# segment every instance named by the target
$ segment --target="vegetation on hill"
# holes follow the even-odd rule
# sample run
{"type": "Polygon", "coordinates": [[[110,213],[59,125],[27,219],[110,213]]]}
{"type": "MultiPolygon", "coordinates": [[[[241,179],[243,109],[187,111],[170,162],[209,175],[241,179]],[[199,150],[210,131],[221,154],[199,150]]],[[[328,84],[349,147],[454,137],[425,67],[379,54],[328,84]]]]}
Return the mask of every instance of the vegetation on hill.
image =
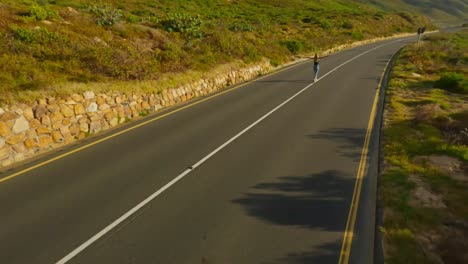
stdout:
{"type": "Polygon", "coordinates": [[[468,0],[394,0],[390,1],[386,0],[359,0],[362,2],[368,2],[381,7],[384,9],[397,12],[399,11],[414,12],[422,14],[432,19],[435,23],[443,25],[454,24],[458,23],[459,24],[464,20],[468,19],[468,0]]]}
{"type": "Polygon", "coordinates": [[[393,68],[387,94],[383,138],[384,165],[379,187],[379,197],[384,207],[384,217],[381,230],[384,234],[386,263],[392,264],[415,263],[446,263],[454,264],[468,263],[468,204],[468,111],[468,30],[461,33],[432,35],[421,43],[408,46],[401,51],[393,68]]]}
{"type": "Polygon", "coordinates": [[[387,13],[377,8],[350,0],[311,1],[305,0],[178,0],[139,1],[135,0],[103,0],[97,1],[73,0],[0,0],[0,103],[16,100],[32,100],[36,94],[65,93],[79,87],[85,87],[90,84],[102,83],[102,88],[110,90],[130,86],[118,84],[131,82],[134,89],[146,81],[162,81],[179,75],[190,76],[209,71],[220,65],[244,65],[266,59],[277,65],[290,60],[292,55],[321,50],[345,43],[380,36],[387,36],[400,32],[413,32],[419,26],[431,26],[427,19],[406,13],[387,13]]]}

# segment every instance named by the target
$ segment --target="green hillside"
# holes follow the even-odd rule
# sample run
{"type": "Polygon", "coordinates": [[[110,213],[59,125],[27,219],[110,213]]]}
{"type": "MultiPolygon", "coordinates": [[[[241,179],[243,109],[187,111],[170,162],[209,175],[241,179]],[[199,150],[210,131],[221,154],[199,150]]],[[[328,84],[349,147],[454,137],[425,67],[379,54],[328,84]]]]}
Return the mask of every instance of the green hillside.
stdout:
{"type": "Polygon", "coordinates": [[[171,80],[173,86],[182,75],[189,78],[211,70],[219,65],[243,65],[267,59],[274,64],[280,64],[290,60],[293,55],[322,50],[345,43],[407,31],[414,32],[417,27],[431,25],[427,19],[407,13],[384,11],[375,6],[350,0],[311,1],[307,0],[158,0],[151,1],[135,0],[102,0],[98,1],[72,0],[55,1],[51,0],[0,0],[0,98],[3,103],[17,99],[30,100],[47,93],[67,93],[78,87],[99,83],[108,90],[120,89],[131,82],[132,89],[139,89],[139,83],[147,81],[158,81],[158,86],[145,89],[163,89],[167,84],[163,80],[171,80]]]}
{"type": "Polygon", "coordinates": [[[369,2],[384,9],[391,11],[399,11],[416,12],[424,15],[428,17],[436,23],[441,25],[450,24],[459,24],[464,20],[468,19],[468,0],[394,0],[390,1],[386,0],[364,0],[360,2],[369,2]]]}

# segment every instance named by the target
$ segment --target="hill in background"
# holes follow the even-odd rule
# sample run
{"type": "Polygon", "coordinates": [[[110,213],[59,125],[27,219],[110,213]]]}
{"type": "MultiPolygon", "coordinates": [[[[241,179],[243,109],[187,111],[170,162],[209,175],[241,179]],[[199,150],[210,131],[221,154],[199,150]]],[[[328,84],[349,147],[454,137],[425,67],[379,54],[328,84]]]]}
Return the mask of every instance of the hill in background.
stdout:
{"type": "Polygon", "coordinates": [[[431,19],[433,22],[442,26],[454,24],[460,24],[464,21],[468,20],[468,0],[390,0],[370,0],[368,1],[364,0],[358,2],[367,2],[380,7],[386,10],[393,11],[403,11],[417,13],[424,15],[431,19]]]}

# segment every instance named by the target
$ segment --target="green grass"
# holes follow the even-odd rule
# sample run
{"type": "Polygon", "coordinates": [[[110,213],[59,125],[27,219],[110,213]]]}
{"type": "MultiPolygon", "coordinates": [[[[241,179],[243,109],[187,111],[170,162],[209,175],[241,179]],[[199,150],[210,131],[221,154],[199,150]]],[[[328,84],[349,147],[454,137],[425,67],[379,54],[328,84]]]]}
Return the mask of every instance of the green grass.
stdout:
{"type": "Polygon", "coordinates": [[[206,72],[215,67],[238,61],[248,65],[266,59],[277,65],[290,61],[294,55],[314,52],[358,40],[390,35],[402,31],[413,32],[414,28],[424,25],[430,27],[431,23],[423,17],[411,15],[411,21],[396,13],[383,11],[378,7],[349,0],[314,1],[300,0],[283,1],[250,0],[246,1],[168,0],[149,1],[131,0],[103,0],[96,2],[81,0],[72,1],[36,0],[15,1],[11,0],[0,0],[0,83],[0,104],[26,98],[30,94],[62,93],[62,89],[68,90],[83,84],[123,82],[157,82],[169,75],[186,74],[192,72],[206,72]]]}
{"type": "MultiPolygon", "coordinates": [[[[391,264],[408,263],[431,263],[432,257],[426,253],[431,251],[423,241],[416,234],[425,234],[429,231],[443,234],[444,222],[455,219],[466,221],[468,214],[466,184],[451,177],[445,172],[430,164],[422,163],[417,159],[433,155],[453,157],[466,165],[468,161],[468,146],[466,141],[452,141],[453,135],[462,136],[461,131],[464,127],[468,127],[468,96],[452,87],[459,85],[460,75],[466,75],[466,66],[458,61],[464,60],[468,41],[468,31],[449,35],[440,34],[432,36],[421,44],[410,45],[401,51],[395,62],[387,91],[386,120],[387,124],[383,132],[383,150],[386,167],[382,174],[379,189],[379,196],[387,213],[382,226],[386,245],[390,249],[386,253],[386,261],[391,264]],[[446,208],[435,208],[427,207],[411,202],[418,184],[411,177],[416,177],[426,184],[429,191],[442,197],[446,208]],[[435,84],[446,74],[439,69],[448,69],[459,81],[440,86],[435,84]]],[[[461,249],[456,246],[445,247],[442,241],[435,241],[433,246],[449,248],[453,254],[461,249]]],[[[439,252],[430,252],[437,255],[439,252]]]]}

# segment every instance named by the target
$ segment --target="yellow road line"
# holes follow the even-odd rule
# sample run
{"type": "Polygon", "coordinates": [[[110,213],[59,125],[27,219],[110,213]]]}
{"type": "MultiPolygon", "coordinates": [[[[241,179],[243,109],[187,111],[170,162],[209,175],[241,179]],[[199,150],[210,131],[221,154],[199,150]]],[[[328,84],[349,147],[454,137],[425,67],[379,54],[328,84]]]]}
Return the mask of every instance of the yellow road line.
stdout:
{"type": "Polygon", "coordinates": [[[157,117],[146,121],[121,131],[98,140],[84,146],[78,148],[35,165],[0,179],[0,183],[2,183],[12,179],[23,174],[61,159],[65,157],[86,149],[93,146],[130,131],[148,124],[168,116],[185,109],[201,103],[221,95],[235,90],[245,86],[259,80],[263,79],[272,75],[278,73],[307,62],[308,61],[303,61],[288,66],[284,68],[248,82],[239,85],[227,90],[217,93],[213,95],[190,104],[177,109],[170,112],[157,117]]]}
{"type": "Polygon", "coordinates": [[[339,264],[348,264],[353,240],[354,232],[362,185],[363,179],[366,171],[367,165],[367,158],[371,136],[373,128],[377,110],[377,106],[379,101],[380,91],[384,80],[385,74],[389,65],[392,60],[393,56],[387,63],[381,76],[379,84],[375,95],[366,133],[363,149],[361,155],[360,163],[358,169],[352,198],[351,202],[345,230],[341,249],[340,253],[339,264]]]}

